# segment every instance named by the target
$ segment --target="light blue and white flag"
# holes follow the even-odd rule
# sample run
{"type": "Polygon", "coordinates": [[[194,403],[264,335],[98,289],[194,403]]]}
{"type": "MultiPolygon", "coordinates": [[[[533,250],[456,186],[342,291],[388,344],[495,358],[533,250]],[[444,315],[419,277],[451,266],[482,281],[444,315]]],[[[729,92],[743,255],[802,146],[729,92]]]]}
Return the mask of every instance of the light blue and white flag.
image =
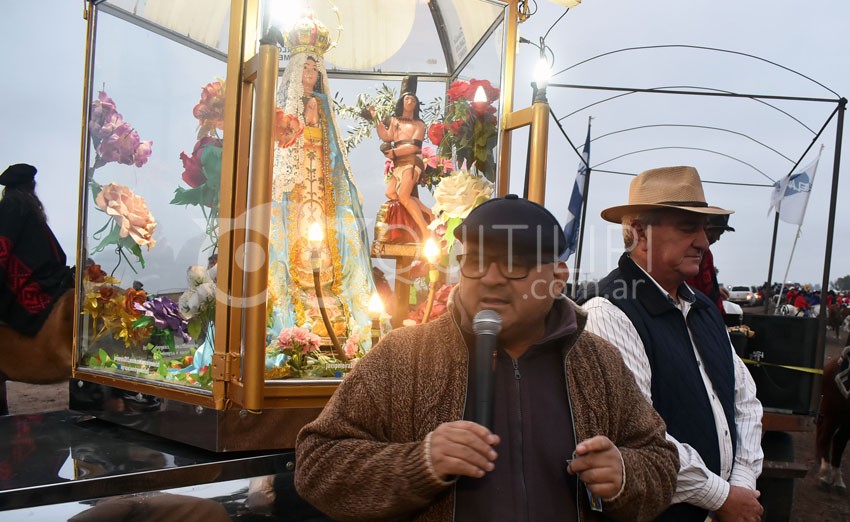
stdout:
{"type": "Polygon", "coordinates": [[[580,229],[580,223],[582,207],[584,203],[584,191],[585,181],[589,165],[590,145],[590,122],[588,122],[588,129],[585,143],[583,148],[582,155],[583,160],[579,165],[568,207],[569,214],[564,229],[567,244],[567,248],[560,260],[566,261],[577,250],[577,246],[580,229]]]}
{"type": "Polygon", "coordinates": [[[809,197],[820,157],[820,152],[817,158],[805,168],[789,175],[774,183],[771,198],[771,205],[770,210],[774,210],[779,213],[779,219],[791,224],[802,225],[809,197]]]}

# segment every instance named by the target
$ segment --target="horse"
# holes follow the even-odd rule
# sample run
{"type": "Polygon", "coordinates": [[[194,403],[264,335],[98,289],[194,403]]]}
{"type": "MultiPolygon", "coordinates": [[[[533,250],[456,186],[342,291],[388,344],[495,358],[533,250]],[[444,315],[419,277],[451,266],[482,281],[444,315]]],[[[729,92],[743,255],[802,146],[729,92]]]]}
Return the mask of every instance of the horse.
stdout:
{"type": "Polygon", "coordinates": [[[817,455],[820,460],[820,467],[818,476],[820,487],[846,494],[847,489],[840,468],[843,453],[850,438],[850,346],[846,346],[839,357],[825,365],[823,371],[823,389],[816,431],[816,445],[817,455]]]}
{"type": "Polygon", "coordinates": [[[24,335],[5,324],[0,323],[0,340],[2,355],[0,359],[0,415],[9,415],[6,393],[6,380],[35,384],[49,384],[63,381],[71,377],[73,327],[74,321],[74,290],[70,289],[64,292],[55,302],[43,325],[36,335],[31,337],[24,335]]]}
{"type": "Polygon", "coordinates": [[[836,339],[839,338],[841,329],[848,316],[850,316],[850,309],[837,304],[833,304],[828,306],[827,318],[828,328],[832,328],[835,331],[836,339]]]}

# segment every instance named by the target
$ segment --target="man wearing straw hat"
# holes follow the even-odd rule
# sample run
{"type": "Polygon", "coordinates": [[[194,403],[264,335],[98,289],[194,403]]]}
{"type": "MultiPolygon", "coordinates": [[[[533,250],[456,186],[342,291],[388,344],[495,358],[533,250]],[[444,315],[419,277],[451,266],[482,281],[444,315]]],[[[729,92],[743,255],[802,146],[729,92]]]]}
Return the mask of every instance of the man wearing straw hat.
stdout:
{"type": "Polygon", "coordinates": [[[698,273],[701,261],[709,245],[705,230],[711,216],[730,215],[733,211],[707,205],[699,175],[694,167],[670,167],[644,171],[631,182],[628,204],[603,210],[602,219],[622,225],[625,248],[616,268],[592,290],[583,306],[588,313],[587,329],[618,346],[646,398],[650,400],[667,424],[667,437],[676,444],[681,462],[673,504],[658,520],[701,522],[705,519],[759,521],[763,511],[755,485],[762,468],[763,454],[760,446],[762,410],[751,375],[733,349],[718,309],[706,296],[691,289],[684,281],[698,273]]]}

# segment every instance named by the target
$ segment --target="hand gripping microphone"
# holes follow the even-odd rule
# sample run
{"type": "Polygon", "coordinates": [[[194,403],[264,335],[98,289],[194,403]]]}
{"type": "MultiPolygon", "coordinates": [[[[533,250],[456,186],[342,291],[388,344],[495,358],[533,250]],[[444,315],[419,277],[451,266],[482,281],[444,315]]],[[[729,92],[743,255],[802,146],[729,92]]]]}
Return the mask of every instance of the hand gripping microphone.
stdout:
{"type": "Polygon", "coordinates": [[[497,312],[490,310],[482,310],[474,316],[472,327],[476,338],[475,363],[475,395],[476,399],[474,421],[492,430],[492,414],[494,371],[494,353],[497,349],[498,335],[501,329],[501,317],[497,312]]]}

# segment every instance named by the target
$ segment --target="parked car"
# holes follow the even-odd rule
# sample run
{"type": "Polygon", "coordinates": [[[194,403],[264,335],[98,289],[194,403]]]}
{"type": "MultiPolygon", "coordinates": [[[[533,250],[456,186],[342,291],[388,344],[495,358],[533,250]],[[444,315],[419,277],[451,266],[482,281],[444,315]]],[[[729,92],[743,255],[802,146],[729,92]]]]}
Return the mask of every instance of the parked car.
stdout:
{"type": "Polygon", "coordinates": [[[755,305],[756,297],[752,287],[748,286],[732,286],[729,290],[729,296],[728,301],[744,306],[751,306],[755,305]]]}
{"type": "Polygon", "coordinates": [[[755,306],[764,305],[764,296],[762,290],[757,286],[750,286],[753,296],[753,300],[752,305],[755,306]]]}

